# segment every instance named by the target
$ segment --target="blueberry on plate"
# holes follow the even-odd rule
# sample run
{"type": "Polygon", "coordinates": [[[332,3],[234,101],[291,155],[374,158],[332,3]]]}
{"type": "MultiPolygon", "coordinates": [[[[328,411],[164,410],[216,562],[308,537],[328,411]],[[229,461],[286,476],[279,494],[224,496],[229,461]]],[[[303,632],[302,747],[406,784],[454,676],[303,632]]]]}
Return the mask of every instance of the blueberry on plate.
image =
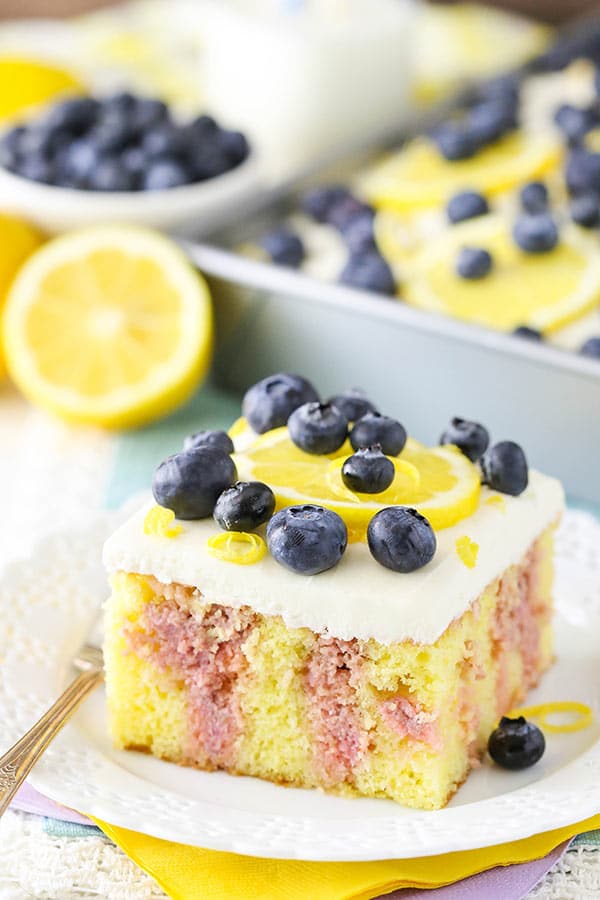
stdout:
{"type": "Polygon", "coordinates": [[[471,108],[466,118],[466,126],[472,142],[476,147],[483,147],[497,140],[512,128],[516,127],[516,109],[514,105],[501,99],[496,99],[479,103],[471,108]]]}
{"type": "Polygon", "coordinates": [[[368,545],[373,558],[383,566],[396,572],[407,573],[418,570],[430,562],[435,553],[437,544],[435,533],[428,520],[414,509],[401,506],[383,508],[371,519],[367,532],[368,545]]]}
{"type": "Polygon", "coordinates": [[[509,103],[514,106],[518,105],[520,90],[520,84],[519,75],[515,73],[509,73],[493,77],[479,85],[477,89],[477,97],[481,100],[502,100],[508,105],[509,103]]]}
{"type": "Polygon", "coordinates": [[[307,453],[321,455],[332,453],[339,449],[346,439],[348,431],[348,421],[338,408],[328,403],[321,403],[317,401],[304,404],[296,409],[290,416],[287,423],[290,437],[294,444],[307,453]]]}
{"type": "Polygon", "coordinates": [[[286,227],[282,227],[270,232],[262,237],[260,244],[274,263],[294,268],[298,268],[304,260],[305,256],[305,249],[302,241],[299,236],[286,227]]]}
{"type": "Polygon", "coordinates": [[[169,457],[158,466],[154,473],[152,487],[154,498],[159,505],[172,510],[178,519],[200,519],[212,516],[218,496],[236,480],[237,474],[236,468],[230,456],[218,449],[206,446],[181,452],[169,457]]]}
{"type": "Polygon", "coordinates": [[[565,178],[569,192],[573,195],[590,192],[600,192],[600,153],[577,147],[570,152],[565,169],[565,178]]]}
{"type": "Polygon", "coordinates": [[[537,181],[533,181],[524,185],[519,194],[521,207],[526,213],[533,214],[542,213],[547,210],[549,198],[547,187],[543,182],[537,181]]]}
{"type": "Polygon", "coordinates": [[[397,456],[405,446],[407,436],[405,428],[396,420],[376,412],[368,412],[355,422],[350,434],[350,443],[355,451],[378,444],[386,456],[397,456]]]}
{"type": "Polygon", "coordinates": [[[276,500],[272,490],[269,486],[261,482],[237,482],[223,491],[217,499],[214,509],[214,519],[220,527],[227,531],[250,532],[271,518],[274,512],[276,500]]]}
{"type": "Polygon", "coordinates": [[[357,218],[374,218],[375,212],[372,207],[349,193],[345,197],[334,203],[329,212],[327,222],[344,235],[348,229],[357,218]]]}
{"type": "Polygon", "coordinates": [[[600,223],[600,201],[598,195],[591,193],[575,196],[570,205],[570,214],[573,221],[582,227],[591,229],[597,227],[600,223]]]}
{"type": "Polygon", "coordinates": [[[376,408],[363,391],[357,388],[353,388],[335,395],[330,398],[327,402],[335,406],[346,418],[350,422],[354,422],[361,418],[368,412],[377,412],[376,408]]]}
{"type": "Polygon", "coordinates": [[[519,770],[527,768],[535,764],[543,756],[545,749],[545,739],[541,730],[533,724],[528,722],[522,715],[517,718],[502,717],[498,726],[491,734],[488,741],[488,751],[494,762],[503,768],[511,770],[519,770]]]}
{"type": "Polygon", "coordinates": [[[479,423],[454,416],[438,441],[441,445],[452,444],[458,447],[466,457],[475,462],[480,458],[489,446],[489,434],[486,428],[479,423]]]}
{"type": "Polygon", "coordinates": [[[445,123],[433,131],[431,137],[441,155],[448,161],[454,161],[466,159],[472,157],[476,152],[478,148],[473,136],[466,126],[461,123],[445,123]]]}
{"type": "Polygon", "coordinates": [[[519,248],[528,253],[543,253],[551,251],[557,246],[559,239],[559,234],[557,226],[550,214],[541,213],[534,215],[523,215],[516,222],[513,229],[513,237],[519,248]]]}
{"type": "Polygon", "coordinates": [[[314,505],[300,505],[287,507],[274,515],[268,523],[266,535],[269,551],[276,561],[291,571],[305,575],[315,575],[331,568],[337,564],[342,557],[347,545],[347,528],[341,517],[333,511],[314,505]]]}
{"type": "Polygon", "coordinates": [[[532,341],[543,342],[543,336],[541,332],[528,326],[522,325],[515,328],[512,333],[515,336],[532,341]]]}
{"type": "Polygon", "coordinates": [[[148,191],[169,189],[182,186],[190,183],[193,179],[191,173],[183,163],[176,159],[172,159],[164,158],[155,160],[149,164],[143,179],[143,188],[148,191]]]}
{"type": "Polygon", "coordinates": [[[482,483],[499,492],[515,496],[520,495],[528,486],[528,464],[522,448],[517,444],[511,441],[502,441],[487,449],[479,461],[482,473],[482,483]]]}
{"type": "Polygon", "coordinates": [[[187,436],[186,435],[183,445],[183,449],[188,450],[200,447],[213,447],[227,454],[234,453],[234,444],[227,432],[220,430],[203,430],[187,436]]]}
{"type": "Polygon", "coordinates": [[[491,254],[486,249],[477,247],[462,247],[459,252],[456,262],[456,273],[462,278],[468,280],[478,280],[484,278],[491,272],[493,265],[493,260],[491,254]]]}
{"type": "Polygon", "coordinates": [[[489,206],[485,196],[475,191],[467,190],[458,193],[453,196],[448,203],[447,208],[447,215],[450,222],[454,224],[489,213],[489,206]]]}
{"type": "Polygon", "coordinates": [[[593,336],[595,337],[588,338],[580,348],[579,353],[584,356],[600,360],[600,336],[593,336]]]}
{"type": "Polygon", "coordinates": [[[328,221],[329,215],[334,206],[351,194],[348,189],[341,185],[327,185],[310,189],[303,197],[301,201],[301,207],[303,212],[318,222],[325,223],[328,221]]]}
{"type": "Polygon", "coordinates": [[[341,473],[344,484],[354,492],[373,494],[380,493],[388,488],[393,482],[395,475],[394,463],[384,455],[379,444],[371,447],[359,449],[343,463],[341,473]]]}
{"type": "Polygon", "coordinates": [[[286,424],[291,414],[299,407],[305,403],[319,400],[317,392],[309,381],[298,375],[286,373],[279,373],[267,377],[258,382],[248,389],[242,401],[242,413],[246,418],[254,431],[260,434],[286,424]]]}
{"type": "Polygon", "coordinates": [[[351,256],[339,276],[340,283],[355,288],[385,295],[394,295],[396,291],[396,284],[391,268],[383,257],[376,250],[351,256]]]}

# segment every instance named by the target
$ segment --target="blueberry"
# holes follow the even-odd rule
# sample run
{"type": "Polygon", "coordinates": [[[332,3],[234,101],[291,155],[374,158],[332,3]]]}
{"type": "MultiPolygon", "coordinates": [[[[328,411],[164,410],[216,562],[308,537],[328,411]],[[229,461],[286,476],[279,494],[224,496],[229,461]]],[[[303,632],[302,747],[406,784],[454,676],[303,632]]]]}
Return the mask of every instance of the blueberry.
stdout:
{"type": "Polygon", "coordinates": [[[405,446],[407,435],[403,426],[396,420],[375,412],[366,412],[354,425],[350,433],[350,441],[354,450],[372,446],[376,444],[380,445],[384,454],[388,456],[397,456],[405,446]]]}
{"type": "Polygon", "coordinates": [[[143,189],[151,191],[156,190],[163,190],[181,186],[190,183],[192,179],[189,171],[182,163],[174,159],[157,159],[149,164],[144,176],[143,177],[143,189]]]}
{"type": "Polygon", "coordinates": [[[570,214],[573,221],[580,226],[587,228],[594,228],[600,224],[600,203],[598,195],[589,193],[591,194],[584,194],[574,197],[570,205],[570,214]]]}
{"type": "Polygon", "coordinates": [[[302,210],[309,216],[319,222],[324,223],[328,221],[329,214],[332,208],[342,200],[349,196],[349,192],[347,188],[339,185],[328,185],[330,186],[317,187],[307,192],[303,197],[301,203],[302,210]]]}
{"type": "Polygon", "coordinates": [[[116,157],[108,157],[102,159],[90,174],[88,181],[89,188],[93,190],[113,192],[119,192],[132,190],[133,186],[133,180],[131,174],[127,172],[116,157]]]}
{"type": "Polygon", "coordinates": [[[216,177],[223,174],[231,169],[231,164],[226,156],[218,146],[210,144],[205,144],[194,149],[189,155],[189,162],[194,175],[194,180],[201,181],[216,177]]]}
{"type": "Polygon", "coordinates": [[[285,425],[293,411],[305,403],[319,400],[318,395],[311,383],[301,376],[287,373],[279,373],[267,377],[258,382],[248,389],[242,401],[242,413],[246,418],[254,431],[261,434],[272,429],[285,425]]]}
{"type": "Polygon", "coordinates": [[[141,141],[141,147],[148,159],[171,158],[184,154],[188,146],[183,129],[178,128],[170,123],[165,123],[146,132],[141,141]]]}
{"type": "Polygon", "coordinates": [[[497,140],[504,135],[507,131],[516,126],[515,109],[512,104],[507,105],[505,101],[500,100],[491,100],[474,106],[469,112],[466,119],[466,125],[470,139],[475,147],[481,147],[489,144],[497,140]]]}
{"type": "Polygon", "coordinates": [[[131,123],[133,128],[137,133],[146,131],[156,126],[169,121],[169,111],[167,105],[161,100],[152,98],[140,97],[135,102],[129,113],[131,123]]]}
{"type": "Polygon", "coordinates": [[[267,525],[267,542],[270,553],[276,561],[293,572],[306,575],[315,575],[331,568],[337,564],[342,557],[347,545],[347,528],[341,517],[334,512],[315,505],[289,506],[275,514],[267,525]]]}
{"type": "Polygon", "coordinates": [[[479,193],[471,190],[467,190],[456,194],[449,201],[447,207],[447,215],[450,222],[454,224],[489,213],[489,206],[486,198],[479,193]]]}
{"type": "Polygon", "coordinates": [[[353,388],[329,398],[328,403],[335,406],[346,418],[350,422],[354,422],[361,418],[368,412],[377,412],[376,408],[372,402],[367,398],[363,391],[357,388],[353,388]]]}
{"type": "Polygon", "coordinates": [[[248,157],[250,152],[250,146],[244,134],[238,131],[226,130],[221,130],[218,137],[218,143],[219,147],[233,168],[238,165],[248,157]]]}
{"type": "Polygon", "coordinates": [[[298,268],[302,263],[305,257],[305,251],[303,243],[299,236],[286,227],[281,227],[263,236],[260,243],[262,247],[268,254],[274,263],[294,268],[298,268]]]}
{"type": "Polygon", "coordinates": [[[57,129],[52,129],[42,124],[32,124],[24,130],[19,143],[19,151],[22,157],[35,156],[40,156],[49,159],[58,151],[63,148],[69,143],[71,139],[66,131],[57,129]]]}
{"type": "Polygon", "coordinates": [[[348,421],[338,408],[328,403],[310,402],[297,408],[290,416],[287,423],[290,437],[294,444],[307,453],[321,455],[333,453],[340,448],[346,439],[348,431],[348,421]]]}
{"type": "Polygon", "coordinates": [[[477,280],[486,277],[490,272],[493,266],[493,262],[491,254],[483,248],[473,247],[462,247],[459,252],[456,263],[456,272],[460,277],[470,280],[477,280]]]}
{"type": "Polygon", "coordinates": [[[181,519],[201,519],[212,515],[216,501],[220,494],[236,480],[237,475],[236,468],[230,456],[215,448],[206,446],[181,452],[169,457],[158,466],[154,473],[152,487],[154,498],[158,504],[174,511],[176,516],[181,519]]]}
{"type": "Polygon", "coordinates": [[[132,182],[132,188],[141,189],[148,162],[144,153],[140,147],[133,146],[125,149],[120,156],[120,162],[125,171],[130,175],[132,182]]]}
{"type": "Polygon", "coordinates": [[[343,234],[350,228],[355,219],[368,217],[374,219],[374,209],[369,205],[350,194],[349,194],[334,204],[329,212],[327,222],[343,234]]]}
{"type": "Polygon", "coordinates": [[[512,333],[515,336],[529,340],[539,342],[543,341],[543,336],[541,332],[528,326],[522,325],[515,328],[512,333]]]}
{"type": "Polygon", "coordinates": [[[213,117],[206,114],[202,114],[187,124],[186,129],[187,135],[192,142],[203,142],[209,139],[214,139],[219,131],[219,126],[213,117]]]}
{"type": "Polygon", "coordinates": [[[482,83],[477,90],[477,95],[480,100],[501,100],[508,104],[515,106],[519,103],[520,83],[518,74],[509,73],[497,76],[482,83]]]}
{"type": "Polygon", "coordinates": [[[131,123],[128,119],[121,117],[114,116],[110,117],[102,118],[98,123],[88,134],[88,138],[94,145],[98,151],[109,153],[116,153],[121,151],[133,141],[135,134],[131,123]]]}
{"type": "Polygon", "coordinates": [[[372,252],[377,252],[377,247],[374,232],[374,221],[372,216],[368,214],[363,216],[359,214],[352,219],[343,232],[343,239],[351,254],[352,255],[360,255],[372,252]]]}
{"type": "Polygon", "coordinates": [[[350,256],[339,277],[339,283],[355,288],[385,295],[396,295],[396,284],[391,268],[383,257],[375,251],[350,256]]]}
{"type": "Polygon", "coordinates": [[[13,170],[17,168],[20,157],[20,144],[26,130],[22,125],[8,130],[0,139],[0,165],[6,168],[13,170]]]}
{"type": "Polygon", "coordinates": [[[360,449],[344,461],[341,472],[344,484],[353,491],[361,493],[376,494],[386,490],[393,482],[395,475],[395,469],[391,460],[383,454],[380,445],[360,449]]]}
{"type": "Polygon", "coordinates": [[[367,539],[370,552],[378,563],[396,572],[408,573],[419,569],[429,563],[435,554],[437,543],[435,533],[428,520],[414,509],[400,506],[382,508],[370,521],[367,532],[367,539]]]}
{"type": "Polygon", "coordinates": [[[554,120],[565,136],[570,143],[578,143],[584,138],[586,134],[598,124],[598,116],[595,110],[591,108],[581,108],[573,106],[569,104],[564,104],[557,109],[554,115],[554,120]]]}
{"type": "Polygon", "coordinates": [[[488,448],[481,458],[480,463],[482,474],[482,483],[499,492],[515,496],[520,495],[528,486],[528,467],[525,455],[521,447],[512,441],[503,441],[488,448]]]}
{"type": "Polygon", "coordinates": [[[127,91],[121,91],[104,97],[101,102],[103,112],[113,113],[120,115],[132,115],[141,99],[127,91]]]}
{"type": "Polygon", "coordinates": [[[542,213],[546,211],[548,207],[548,191],[546,186],[543,182],[537,181],[533,181],[523,186],[520,192],[520,201],[522,209],[527,213],[532,214],[542,213]]]}
{"type": "Polygon", "coordinates": [[[184,440],[183,449],[188,450],[206,446],[215,448],[225,453],[230,454],[234,452],[234,444],[230,437],[225,431],[217,430],[203,430],[190,435],[186,436],[184,440]]]}
{"type": "Polygon", "coordinates": [[[51,128],[64,129],[75,135],[79,135],[88,130],[95,123],[102,106],[98,100],[91,98],[74,98],[55,104],[44,118],[45,124],[51,128]]]}
{"type": "Polygon", "coordinates": [[[600,360],[600,336],[596,336],[587,339],[581,347],[579,353],[584,356],[600,360]]]}
{"type": "Polygon", "coordinates": [[[64,151],[61,155],[59,164],[62,174],[76,182],[84,183],[88,179],[100,160],[100,155],[98,150],[92,142],[87,138],[81,138],[72,142],[64,151]]]}
{"type": "Polygon", "coordinates": [[[565,178],[569,192],[574,195],[590,192],[600,192],[600,153],[589,151],[582,148],[576,148],[569,154],[565,170],[565,178]]]}
{"type": "Polygon", "coordinates": [[[489,444],[489,434],[486,428],[479,423],[456,417],[451,420],[439,440],[440,445],[452,444],[458,447],[472,462],[476,462],[486,450],[489,444]]]}
{"type": "Polygon", "coordinates": [[[257,482],[238,482],[221,493],[215,505],[214,512],[214,519],[221,528],[228,531],[248,532],[253,530],[271,518],[274,512],[276,500],[272,490],[265,483],[257,482]]]}
{"type": "Polygon", "coordinates": [[[459,123],[445,123],[432,133],[432,138],[442,156],[449,161],[456,161],[471,158],[476,152],[478,147],[471,132],[463,125],[459,123]]]}
{"type": "Polygon", "coordinates": [[[18,174],[28,179],[42,183],[51,184],[54,179],[54,168],[51,162],[43,156],[29,155],[20,161],[17,170],[18,174]]]}
{"type": "Polygon", "coordinates": [[[540,213],[535,215],[524,215],[517,219],[513,229],[513,237],[517,245],[524,251],[530,253],[543,253],[551,251],[557,246],[559,239],[559,234],[557,226],[550,214],[540,213]]]}
{"type": "Polygon", "coordinates": [[[542,731],[535,725],[526,721],[522,715],[517,718],[502,717],[499,724],[489,737],[488,746],[488,751],[494,762],[503,768],[511,770],[520,770],[534,765],[543,756],[545,749],[545,740],[542,731]]]}

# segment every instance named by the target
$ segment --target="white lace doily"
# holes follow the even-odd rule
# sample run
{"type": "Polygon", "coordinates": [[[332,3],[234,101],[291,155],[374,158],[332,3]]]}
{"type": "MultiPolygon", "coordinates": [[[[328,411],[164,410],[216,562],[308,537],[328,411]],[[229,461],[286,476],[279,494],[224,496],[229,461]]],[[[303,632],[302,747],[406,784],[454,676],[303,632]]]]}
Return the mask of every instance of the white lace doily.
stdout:
{"type": "MultiPolygon", "coordinates": [[[[354,800],[283,788],[265,782],[186,770],[137,754],[120,754],[112,750],[106,737],[102,694],[98,691],[51,747],[34,772],[32,784],[48,797],[122,826],[188,844],[263,856],[312,859],[361,859],[441,853],[513,840],[595,814],[600,806],[600,726],[572,735],[552,736],[544,760],[533,769],[513,775],[487,766],[472,775],[448,808],[435,812],[411,811],[386,801],[354,800]]],[[[4,747],[15,741],[48,706],[65,680],[70,658],[84,636],[107,589],[100,563],[100,546],[109,524],[107,516],[96,516],[85,528],[48,537],[30,558],[9,565],[0,581],[3,608],[12,610],[0,639],[0,735],[4,747]]],[[[557,630],[558,661],[545,678],[537,699],[578,699],[598,707],[600,676],[597,648],[600,636],[600,586],[597,575],[600,526],[592,516],[571,512],[567,514],[558,539],[557,630]]]]}

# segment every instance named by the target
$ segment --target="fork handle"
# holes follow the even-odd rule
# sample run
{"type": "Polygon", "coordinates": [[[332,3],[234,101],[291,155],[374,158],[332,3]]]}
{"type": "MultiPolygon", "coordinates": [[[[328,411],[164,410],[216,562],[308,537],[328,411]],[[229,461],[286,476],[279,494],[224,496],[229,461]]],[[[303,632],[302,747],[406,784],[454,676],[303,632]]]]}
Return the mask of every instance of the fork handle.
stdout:
{"type": "Polygon", "coordinates": [[[59,698],[28,732],[19,739],[0,759],[0,817],[5,812],[15,794],[50,743],[66,723],[83,700],[103,679],[102,669],[90,669],[79,674],[69,685],[59,698]]]}

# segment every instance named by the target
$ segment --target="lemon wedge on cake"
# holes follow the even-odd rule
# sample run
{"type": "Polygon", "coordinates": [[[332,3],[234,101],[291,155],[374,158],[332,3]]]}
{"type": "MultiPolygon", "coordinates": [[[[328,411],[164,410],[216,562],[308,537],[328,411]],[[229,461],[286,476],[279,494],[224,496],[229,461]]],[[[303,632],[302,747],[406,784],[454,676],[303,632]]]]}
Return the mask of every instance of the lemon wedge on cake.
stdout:
{"type": "Polygon", "coordinates": [[[591,310],[600,302],[600,261],[596,237],[572,223],[561,224],[559,243],[552,251],[537,254],[526,253],[517,246],[512,235],[512,221],[500,215],[490,215],[456,225],[430,243],[414,261],[404,285],[403,298],[411,305],[503,331],[511,331],[520,326],[525,325],[545,333],[551,333],[591,310]],[[462,247],[481,247],[491,254],[493,262],[491,272],[484,278],[473,280],[461,278],[455,271],[457,257],[462,247]]]}
{"type": "Polygon", "coordinates": [[[231,433],[240,449],[234,457],[240,478],[267,482],[275,494],[278,507],[306,503],[324,506],[338,513],[345,521],[352,540],[364,539],[369,521],[380,509],[392,505],[404,505],[413,507],[426,516],[435,530],[449,527],[474,512],[478,505],[480,490],[480,474],[476,466],[456,448],[450,445],[429,448],[410,438],[399,456],[392,459],[396,472],[392,484],[384,491],[376,495],[355,493],[347,488],[342,480],[341,469],[344,460],[354,452],[348,440],[335,454],[317,456],[305,453],[291,441],[287,427],[277,428],[257,437],[243,420],[235,424],[231,433]]]}
{"type": "Polygon", "coordinates": [[[175,244],[158,233],[128,226],[99,226],[55,238],[35,253],[19,272],[8,295],[4,316],[3,339],[8,372],[30,400],[68,420],[107,427],[135,427],[169,412],[189,397],[208,369],[212,344],[212,311],[208,287],[175,244]]]}
{"type": "Polygon", "coordinates": [[[532,135],[520,129],[483,148],[469,159],[449,161],[444,158],[432,140],[426,137],[416,138],[399,151],[373,167],[362,179],[359,186],[366,199],[379,208],[407,212],[444,205],[451,196],[460,190],[468,188],[487,194],[496,194],[510,189],[530,179],[544,174],[557,166],[561,153],[557,139],[548,134],[532,135]]]}

